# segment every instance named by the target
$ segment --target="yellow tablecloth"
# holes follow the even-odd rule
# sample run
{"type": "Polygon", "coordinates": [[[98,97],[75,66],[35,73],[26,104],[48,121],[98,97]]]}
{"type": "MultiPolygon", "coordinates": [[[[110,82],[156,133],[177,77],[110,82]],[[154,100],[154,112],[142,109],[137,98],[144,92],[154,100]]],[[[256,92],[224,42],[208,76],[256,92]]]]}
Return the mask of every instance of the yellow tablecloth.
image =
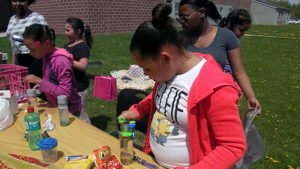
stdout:
{"type": "MultiPolygon", "coordinates": [[[[113,155],[114,155],[119,159],[120,150],[119,145],[119,140],[91,125],[82,121],[74,116],[70,115],[71,124],[66,127],[61,127],[59,123],[59,117],[57,108],[51,108],[48,104],[43,107],[44,112],[40,113],[41,125],[47,120],[46,114],[48,113],[52,114],[52,120],[56,126],[55,127],[54,131],[49,131],[48,134],[52,137],[57,139],[58,143],[57,149],[61,157],[54,165],[58,167],[63,168],[67,162],[65,159],[66,156],[75,155],[88,155],[92,154],[92,151],[98,148],[106,145],[110,147],[113,155]]],[[[31,151],[28,146],[28,144],[24,138],[22,133],[25,133],[24,118],[24,110],[27,105],[24,105],[20,112],[15,118],[13,125],[3,131],[0,132],[0,150],[2,153],[23,155],[32,157],[42,159],[40,151],[31,151]]],[[[135,150],[135,154],[140,157],[151,163],[158,165],[153,159],[153,158],[142,152],[136,149],[135,150]]],[[[123,165],[124,169],[130,168],[134,169],[147,168],[135,162],[130,165],[123,165]]]]}

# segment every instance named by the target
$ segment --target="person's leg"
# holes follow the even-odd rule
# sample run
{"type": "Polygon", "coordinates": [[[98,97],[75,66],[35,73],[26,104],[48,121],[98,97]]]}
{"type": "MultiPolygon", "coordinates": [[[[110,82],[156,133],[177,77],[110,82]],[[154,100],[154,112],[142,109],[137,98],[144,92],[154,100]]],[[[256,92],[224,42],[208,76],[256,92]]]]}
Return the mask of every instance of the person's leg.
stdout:
{"type": "Polygon", "coordinates": [[[87,111],[87,107],[88,91],[88,87],[87,89],[81,92],[78,92],[78,94],[81,98],[82,107],[81,112],[79,118],[84,121],[90,124],[91,124],[91,122],[88,116],[87,111]]]}
{"type": "MultiPolygon", "coordinates": [[[[131,105],[139,103],[144,97],[148,95],[148,93],[143,91],[132,89],[124,89],[123,91],[122,89],[118,96],[117,105],[117,112],[116,117],[118,117],[122,112],[127,110],[129,109],[131,105]],[[143,97],[139,96],[142,95],[143,97]]],[[[138,130],[144,133],[146,133],[148,122],[148,117],[149,117],[148,115],[143,118],[143,119],[136,121],[136,130],[138,130]]],[[[118,128],[119,130],[119,126],[118,124],[118,128]]]]}

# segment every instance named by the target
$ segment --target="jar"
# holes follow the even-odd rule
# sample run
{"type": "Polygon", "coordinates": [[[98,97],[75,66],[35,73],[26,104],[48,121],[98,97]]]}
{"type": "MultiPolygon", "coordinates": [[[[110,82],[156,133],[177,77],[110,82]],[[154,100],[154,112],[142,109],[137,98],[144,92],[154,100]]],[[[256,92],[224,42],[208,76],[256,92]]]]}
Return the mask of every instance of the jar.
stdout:
{"type": "Polygon", "coordinates": [[[43,138],[38,144],[41,151],[42,159],[47,162],[53,163],[57,161],[58,159],[58,154],[56,148],[57,144],[57,140],[54,138],[50,138],[46,137],[48,138],[43,138]]]}

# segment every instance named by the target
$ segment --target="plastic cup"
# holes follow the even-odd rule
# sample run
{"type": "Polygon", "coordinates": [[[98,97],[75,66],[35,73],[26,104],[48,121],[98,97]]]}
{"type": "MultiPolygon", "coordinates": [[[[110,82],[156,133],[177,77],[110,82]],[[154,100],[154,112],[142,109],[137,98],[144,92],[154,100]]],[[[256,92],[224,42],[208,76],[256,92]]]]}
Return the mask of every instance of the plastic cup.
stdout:
{"type": "Polygon", "coordinates": [[[57,145],[57,140],[54,138],[43,138],[38,144],[39,147],[41,151],[42,159],[47,162],[52,163],[56,162],[58,159],[58,155],[56,147],[57,145]]]}

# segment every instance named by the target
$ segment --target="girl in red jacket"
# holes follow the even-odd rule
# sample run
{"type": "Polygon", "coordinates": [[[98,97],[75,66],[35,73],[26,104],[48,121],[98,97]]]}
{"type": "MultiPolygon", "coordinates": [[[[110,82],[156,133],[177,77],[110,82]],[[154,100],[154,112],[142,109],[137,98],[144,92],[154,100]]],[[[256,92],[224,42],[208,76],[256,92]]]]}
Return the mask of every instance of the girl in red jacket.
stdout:
{"type": "Polygon", "coordinates": [[[144,69],[144,73],[157,82],[152,92],[138,104],[131,106],[130,110],[124,112],[120,115],[127,119],[140,120],[144,115],[149,113],[149,123],[144,146],[144,152],[149,153],[152,151],[158,163],[163,166],[169,168],[175,168],[216,169],[229,168],[235,164],[239,159],[243,157],[245,150],[245,142],[242,125],[239,116],[237,104],[239,99],[238,94],[239,91],[232,78],[229,74],[224,73],[211,56],[202,54],[189,52],[184,49],[183,42],[172,24],[172,19],[168,16],[171,12],[171,7],[165,4],[159,4],[153,10],[152,19],[141,24],[137,29],[131,41],[130,49],[132,58],[135,63],[144,69]]]}

